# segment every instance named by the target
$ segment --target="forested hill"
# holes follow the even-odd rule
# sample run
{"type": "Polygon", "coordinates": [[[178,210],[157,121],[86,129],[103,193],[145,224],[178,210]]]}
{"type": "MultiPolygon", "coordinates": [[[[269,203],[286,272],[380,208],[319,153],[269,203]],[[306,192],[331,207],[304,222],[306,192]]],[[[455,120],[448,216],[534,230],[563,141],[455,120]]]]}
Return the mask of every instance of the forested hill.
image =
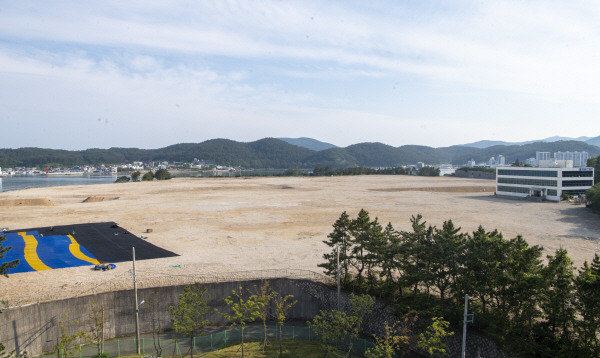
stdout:
{"type": "Polygon", "coordinates": [[[587,151],[591,157],[600,155],[600,147],[577,141],[565,141],[506,146],[502,145],[482,149],[462,146],[455,146],[440,148],[412,145],[394,147],[380,143],[361,143],[342,148],[333,148],[317,151],[290,144],[282,140],[271,138],[266,138],[253,142],[246,143],[223,139],[214,139],[199,143],[182,143],[158,149],[117,148],[74,151],[34,148],[0,149],[0,167],[27,167],[53,165],[68,166],[94,164],[116,164],[143,161],[191,162],[195,158],[222,165],[241,166],[247,168],[278,168],[282,169],[294,167],[308,168],[321,167],[344,168],[357,166],[374,167],[392,167],[423,162],[427,164],[437,164],[448,163],[461,166],[471,159],[478,162],[486,161],[493,156],[504,155],[508,163],[518,159],[522,161],[535,155],[536,151],[554,152],[559,151],[587,151]]]}

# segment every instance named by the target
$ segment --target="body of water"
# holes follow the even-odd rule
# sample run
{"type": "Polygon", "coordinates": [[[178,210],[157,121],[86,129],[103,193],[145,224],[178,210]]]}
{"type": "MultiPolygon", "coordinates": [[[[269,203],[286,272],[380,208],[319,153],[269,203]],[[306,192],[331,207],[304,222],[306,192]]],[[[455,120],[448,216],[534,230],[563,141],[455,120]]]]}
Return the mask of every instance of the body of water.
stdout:
{"type": "Polygon", "coordinates": [[[76,176],[70,175],[41,175],[37,176],[18,176],[4,177],[0,178],[0,192],[9,191],[37,187],[67,186],[72,185],[85,185],[96,184],[113,183],[117,178],[117,176],[87,175],[80,175],[76,176]]]}

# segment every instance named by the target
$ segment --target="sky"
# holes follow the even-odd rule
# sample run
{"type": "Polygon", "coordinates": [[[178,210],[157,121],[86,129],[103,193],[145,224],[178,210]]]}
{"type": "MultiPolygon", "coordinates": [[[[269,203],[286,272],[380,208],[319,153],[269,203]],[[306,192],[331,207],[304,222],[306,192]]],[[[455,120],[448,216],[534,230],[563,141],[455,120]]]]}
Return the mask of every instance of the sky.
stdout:
{"type": "Polygon", "coordinates": [[[485,140],[522,141],[558,136],[600,136],[600,1],[588,1],[310,1],[18,1],[0,0],[0,148],[34,147],[72,150],[118,147],[159,148],[178,143],[197,143],[220,137],[248,143],[266,137],[309,137],[343,147],[361,142],[379,142],[394,146],[413,144],[440,147],[485,140]]]}

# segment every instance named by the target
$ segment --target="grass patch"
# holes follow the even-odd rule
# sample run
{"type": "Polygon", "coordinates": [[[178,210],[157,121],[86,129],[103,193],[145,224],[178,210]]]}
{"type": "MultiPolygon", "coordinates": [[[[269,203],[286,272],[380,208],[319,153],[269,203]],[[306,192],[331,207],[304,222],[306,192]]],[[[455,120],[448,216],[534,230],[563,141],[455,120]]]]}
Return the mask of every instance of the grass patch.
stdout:
{"type": "MultiPolygon", "coordinates": [[[[293,341],[283,341],[283,355],[280,357],[301,358],[322,357],[324,353],[318,342],[300,341],[293,341]]],[[[262,342],[249,342],[244,344],[244,357],[257,358],[262,358],[279,357],[279,346],[278,342],[270,342],[265,351],[262,351],[262,342]]],[[[241,357],[241,345],[233,345],[217,351],[200,354],[197,357],[208,358],[241,357]]],[[[336,353],[341,354],[338,350],[334,350],[336,353]]]]}

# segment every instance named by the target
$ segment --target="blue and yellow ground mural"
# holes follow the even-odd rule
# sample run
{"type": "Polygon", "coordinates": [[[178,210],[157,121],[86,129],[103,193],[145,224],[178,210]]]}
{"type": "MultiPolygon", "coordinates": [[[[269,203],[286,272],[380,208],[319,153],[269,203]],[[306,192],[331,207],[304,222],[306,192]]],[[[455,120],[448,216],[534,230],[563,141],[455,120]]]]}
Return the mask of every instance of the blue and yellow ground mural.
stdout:
{"type": "Polygon", "coordinates": [[[104,263],[109,263],[130,261],[132,257],[132,247],[136,247],[136,260],[152,259],[179,255],[156,246],[136,236],[113,222],[103,222],[101,223],[91,223],[12,230],[2,233],[7,238],[1,243],[5,247],[12,247],[0,260],[0,264],[18,259],[21,261],[16,268],[9,270],[8,274],[81,266],[98,265],[104,263]]]}
{"type": "Polygon", "coordinates": [[[10,233],[6,234],[6,239],[3,243],[5,247],[11,246],[13,248],[8,251],[2,261],[11,261],[17,259],[21,260],[19,264],[16,268],[10,270],[10,273],[14,273],[34,271],[71,267],[101,264],[97,259],[77,242],[72,235],[41,236],[37,231],[10,233]]]}

